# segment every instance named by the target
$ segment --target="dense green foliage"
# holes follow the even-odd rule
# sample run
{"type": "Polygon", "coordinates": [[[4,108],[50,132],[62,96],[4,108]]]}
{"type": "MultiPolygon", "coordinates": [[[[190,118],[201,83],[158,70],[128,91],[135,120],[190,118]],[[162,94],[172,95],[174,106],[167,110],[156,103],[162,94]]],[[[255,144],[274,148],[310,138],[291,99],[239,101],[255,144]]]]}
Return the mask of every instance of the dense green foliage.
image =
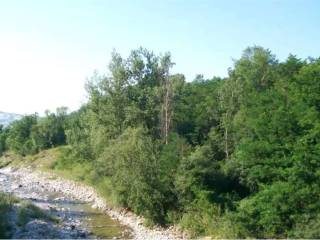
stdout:
{"type": "Polygon", "coordinates": [[[90,166],[84,174],[94,182],[108,189],[117,203],[147,217],[150,222],[165,224],[179,223],[197,235],[212,235],[221,237],[296,238],[320,238],[320,205],[318,199],[320,192],[320,59],[302,60],[290,55],[284,62],[279,62],[270,51],[259,47],[253,47],[245,50],[241,58],[234,63],[227,78],[204,79],[200,74],[193,82],[186,82],[182,74],[170,75],[170,69],[173,65],[169,54],[158,56],[144,49],[134,50],[126,60],[114,52],[107,76],[94,75],[87,85],[89,100],[79,111],[69,114],[46,115],[42,120],[35,116],[28,116],[12,124],[9,129],[0,131],[0,149],[8,148],[22,154],[28,154],[67,142],[72,149],[56,166],[61,168],[79,165],[90,166]]]}
{"type": "Polygon", "coordinates": [[[24,116],[21,120],[15,121],[7,128],[3,129],[0,125],[0,155],[6,150],[11,150],[19,154],[23,155],[34,154],[41,150],[47,149],[53,147],[65,144],[66,140],[65,132],[67,121],[67,115],[66,108],[57,108],[57,114],[53,113],[47,112],[45,117],[38,117],[36,114],[24,116]]]}

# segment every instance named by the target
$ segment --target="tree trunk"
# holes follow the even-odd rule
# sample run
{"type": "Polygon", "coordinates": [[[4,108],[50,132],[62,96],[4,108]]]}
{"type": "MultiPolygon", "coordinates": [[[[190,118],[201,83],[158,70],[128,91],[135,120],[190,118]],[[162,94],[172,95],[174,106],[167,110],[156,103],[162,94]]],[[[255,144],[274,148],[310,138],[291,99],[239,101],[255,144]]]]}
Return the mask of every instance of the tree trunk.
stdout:
{"type": "Polygon", "coordinates": [[[168,137],[170,128],[172,112],[172,108],[171,104],[172,100],[172,90],[171,88],[168,73],[165,79],[164,90],[165,90],[164,95],[163,114],[163,124],[162,131],[164,139],[165,144],[168,144],[168,137]]]}

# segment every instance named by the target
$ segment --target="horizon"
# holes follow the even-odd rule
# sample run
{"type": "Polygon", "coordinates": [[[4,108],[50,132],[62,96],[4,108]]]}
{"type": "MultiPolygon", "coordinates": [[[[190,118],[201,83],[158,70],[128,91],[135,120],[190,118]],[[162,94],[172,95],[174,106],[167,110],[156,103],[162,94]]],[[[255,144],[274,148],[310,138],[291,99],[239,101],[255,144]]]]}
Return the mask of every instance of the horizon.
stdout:
{"type": "Polygon", "coordinates": [[[169,51],[175,64],[171,73],[183,73],[188,81],[192,81],[197,74],[202,74],[207,79],[217,76],[226,77],[229,69],[233,64],[233,59],[239,59],[245,47],[257,45],[270,49],[281,62],[291,54],[303,59],[310,57],[320,57],[320,47],[317,43],[320,39],[320,34],[317,30],[317,25],[320,21],[319,11],[320,1],[253,1],[249,0],[220,2],[216,1],[167,1],[156,3],[141,0],[136,2],[126,1],[44,1],[34,0],[24,1],[14,0],[0,2],[0,62],[2,67],[0,71],[1,86],[0,99],[0,111],[21,114],[31,114],[37,112],[42,115],[46,109],[54,112],[57,107],[66,106],[72,111],[78,109],[86,100],[84,85],[87,78],[90,78],[96,69],[100,73],[106,73],[111,51],[115,48],[123,57],[127,57],[130,51],[141,46],[153,51],[157,54],[169,51]]]}

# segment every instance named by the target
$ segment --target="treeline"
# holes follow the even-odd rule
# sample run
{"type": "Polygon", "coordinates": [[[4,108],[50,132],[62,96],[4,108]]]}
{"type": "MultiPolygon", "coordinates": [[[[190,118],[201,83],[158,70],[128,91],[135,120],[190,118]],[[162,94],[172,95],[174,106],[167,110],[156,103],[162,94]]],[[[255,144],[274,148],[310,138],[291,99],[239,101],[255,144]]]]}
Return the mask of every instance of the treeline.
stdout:
{"type": "Polygon", "coordinates": [[[195,234],[239,238],[249,237],[264,238],[320,238],[320,175],[320,59],[310,59],[303,60],[291,55],[282,63],[268,50],[257,46],[245,50],[241,58],[234,63],[227,78],[204,79],[200,74],[193,82],[186,82],[182,74],[170,75],[170,69],[173,65],[170,54],[158,55],[144,49],[135,50],[125,59],[113,52],[107,76],[95,74],[86,86],[89,97],[89,102],[79,110],[68,115],[58,113],[39,119],[35,116],[28,116],[3,130],[0,136],[0,145],[22,154],[31,154],[40,150],[67,143],[71,149],[55,167],[72,167],[78,164],[85,166],[85,178],[108,189],[116,203],[144,216],[152,223],[169,224],[178,223],[195,234]]]}
{"type": "Polygon", "coordinates": [[[34,114],[25,116],[20,120],[12,122],[8,128],[4,128],[0,124],[0,157],[2,153],[9,149],[23,156],[28,155],[35,154],[42,150],[66,144],[66,138],[65,131],[67,127],[67,119],[68,117],[67,112],[67,108],[61,107],[56,110],[56,113],[51,113],[47,110],[44,117],[40,117],[36,114],[34,114]]]}

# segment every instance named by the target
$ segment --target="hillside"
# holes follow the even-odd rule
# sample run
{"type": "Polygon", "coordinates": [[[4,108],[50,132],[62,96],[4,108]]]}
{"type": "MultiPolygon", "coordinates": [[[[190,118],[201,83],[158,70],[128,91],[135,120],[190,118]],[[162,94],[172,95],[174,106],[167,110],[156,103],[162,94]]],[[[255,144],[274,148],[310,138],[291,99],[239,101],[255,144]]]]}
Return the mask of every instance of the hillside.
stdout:
{"type": "MultiPolygon", "coordinates": [[[[320,107],[320,58],[299,59],[292,55],[280,62],[270,50],[255,46],[247,48],[229,70],[229,77],[206,79],[199,75],[193,82],[187,82],[183,74],[170,74],[170,67],[173,63],[169,54],[157,56],[145,49],[134,50],[128,58],[122,58],[120,54],[113,53],[107,74],[94,76],[87,85],[88,102],[76,111],[69,113],[63,108],[40,117],[36,114],[25,116],[0,133],[0,155],[6,158],[15,154],[18,163],[20,158],[30,160],[31,165],[43,171],[47,165],[49,170],[89,185],[103,197],[110,206],[120,207],[145,219],[147,226],[178,226],[192,237],[235,238],[299,238],[320,239],[320,107]],[[55,159],[46,150],[59,153],[55,159]]],[[[29,177],[29,172],[20,174],[29,177]]],[[[1,162],[4,167],[8,162],[1,162]]]]}

